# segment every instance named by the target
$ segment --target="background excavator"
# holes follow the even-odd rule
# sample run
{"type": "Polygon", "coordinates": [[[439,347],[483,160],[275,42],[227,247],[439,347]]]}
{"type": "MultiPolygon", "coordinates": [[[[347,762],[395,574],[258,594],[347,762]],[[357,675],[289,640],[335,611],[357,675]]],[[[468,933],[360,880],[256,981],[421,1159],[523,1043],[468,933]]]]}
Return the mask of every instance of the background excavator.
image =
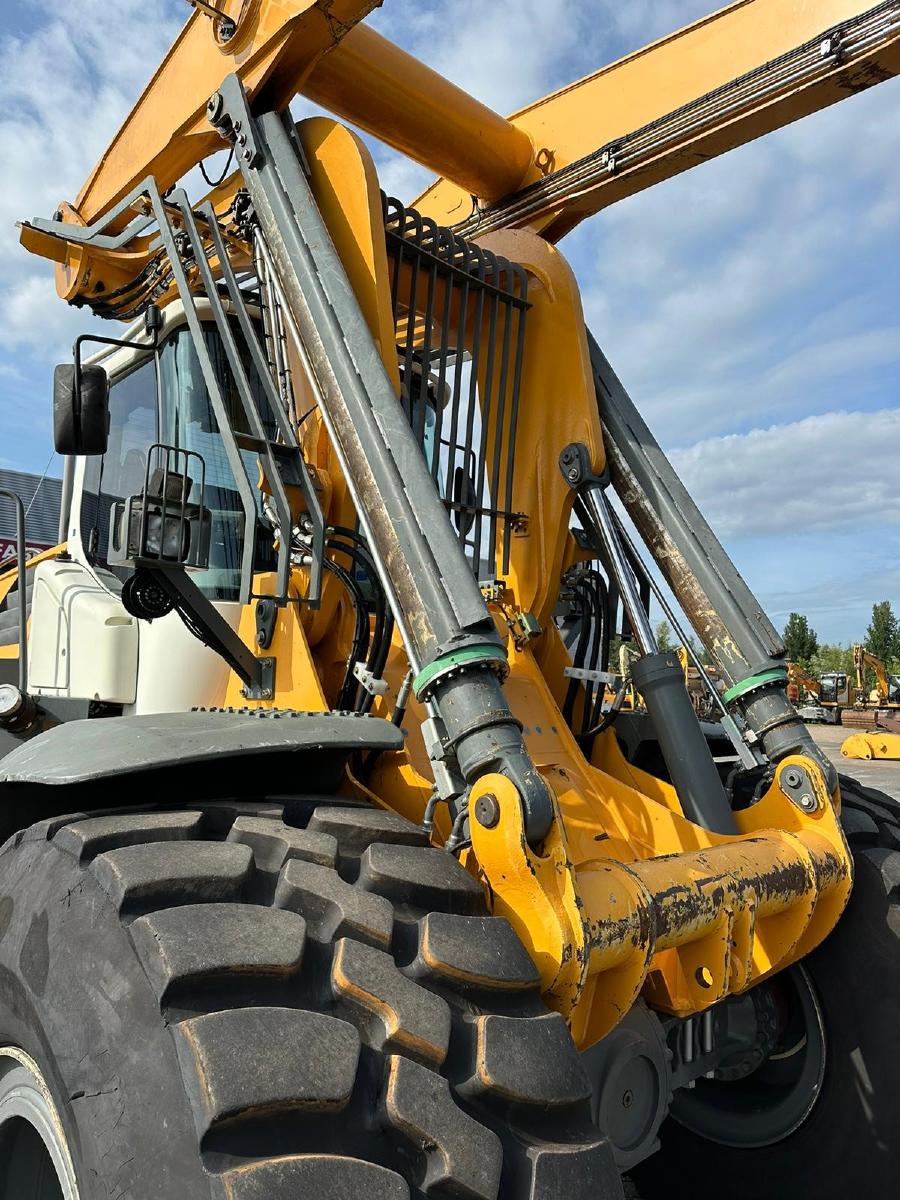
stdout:
{"type": "Polygon", "coordinates": [[[864,714],[866,720],[865,731],[849,736],[842,745],[841,752],[844,757],[862,759],[900,759],[900,676],[889,674],[885,663],[860,645],[854,645],[853,652],[856,677],[855,712],[864,714]],[[876,685],[869,689],[867,675],[870,671],[876,685]]]}
{"type": "Polygon", "coordinates": [[[862,645],[854,645],[853,655],[856,678],[855,705],[862,708],[871,708],[889,710],[900,710],[900,676],[889,674],[885,663],[870,652],[862,645]],[[874,678],[874,687],[868,687],[869,673],[874,678]]]}
{"type": "Polygon", "coordinates": [[[53,379],[54,443],[67,460],[59,547],[3,568],[0,664],[0,1198],[286,1200],[302,1195],[380,1200],[616,1200],[630,1172],[648,1200],[677,1193],[700,1198],[894,1196],[900,1167],[900,952],[896,889],[900,819],[892,801],[838,776],[788,702],[783,644],[678,479],[584,321],[578,290],[557,240],[602,207],[900,72],[900,11],[894,2],[743,0],[505,119],[363,25],[373,0],[196,0],[194,13],[74,201],[21,225],[24,248],[54,261],[60,298],[110,319],[108,335],[82,337],[53,379]],[[648,615],[652,593],[685,645],[660,575],[717,668],[731,764],[716,764],[673,652],[659,652],[648,615]],[[349,125],[375,136],[440,176],[411,208],[382,193],[368,148],[349,125]],[[647,712],[603,705],[613,633],[634,640],[630,676],[647,712]],[[198,202],[178,183],[197,163],[227,146],[233,171],[198,202]],[[580,629],[571,655],[557,626],[560,603],[578,605],[580,629]],[[333,114],[293,123],[287,105],[298,91],[333,114]]]}

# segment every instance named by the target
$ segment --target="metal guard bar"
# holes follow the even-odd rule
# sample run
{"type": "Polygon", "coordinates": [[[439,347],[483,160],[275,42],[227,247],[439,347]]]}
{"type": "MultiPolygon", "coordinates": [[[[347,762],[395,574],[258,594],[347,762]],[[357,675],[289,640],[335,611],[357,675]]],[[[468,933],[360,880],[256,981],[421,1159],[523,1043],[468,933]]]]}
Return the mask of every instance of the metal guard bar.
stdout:
{"type": "Polygon", "coordinates": [[[19,689],[24,695],[27,691],[28,667],[26,573],[25,512],[21,498],[12,490],[0,489],[0,496],[7,498],[13,503],[16,513],[17,581],[17,597],[19,613],[19,689]]]}

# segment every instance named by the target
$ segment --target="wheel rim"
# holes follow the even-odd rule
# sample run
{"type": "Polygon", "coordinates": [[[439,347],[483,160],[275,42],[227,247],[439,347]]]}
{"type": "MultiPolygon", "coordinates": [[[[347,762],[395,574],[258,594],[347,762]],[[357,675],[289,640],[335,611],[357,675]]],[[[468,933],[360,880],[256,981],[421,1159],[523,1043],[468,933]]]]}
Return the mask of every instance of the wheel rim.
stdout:
{"type": "Polygon", "coordinates": [[[780,1000],[786,1011],[784,1030],[773,1053],[761,1067],[746,1078],[736,1082],[700,1079],[693,1089],[681,1089],[676,1095],[670,1112],[678,1122],[696,1134],[725,1146],[748,1149],[774,1144],[793,1134],[808,1118],[819,1096],[825,1071],[826,1042],[821,1008],[809,976],[802,966],[797,966],[777,977],[780,1000]]]}
{"type": "Polygon", "coordinates": [[[17,1047],[0,1047],[0,1200],[78,1200],[79,1195],[73,1166],[59,1114],[47,1085],[35,1061],[17,1047]]]}

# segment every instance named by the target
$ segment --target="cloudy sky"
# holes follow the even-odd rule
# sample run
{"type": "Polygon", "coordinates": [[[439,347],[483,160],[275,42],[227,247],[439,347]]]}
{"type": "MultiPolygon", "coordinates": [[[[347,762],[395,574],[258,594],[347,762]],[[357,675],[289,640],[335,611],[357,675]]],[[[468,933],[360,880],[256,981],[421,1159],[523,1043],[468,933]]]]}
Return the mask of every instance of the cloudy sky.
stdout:
{"type": "MultiPolygon", "coordinates": [[[[822,639],[850,641],[862,636],[873,601],[889,598],[900,605],[900,82],[896,79],[609,209],[578,229],[562,243],[582,285],[588,324],[725,544],[779,628],[792,608],[807,613],[822,639]]],[[[41,472],[50,452],[49,387],[52,364],[65,358],[86,317],[56,299],[50,267],[18,248],[15,220],[52,213],[61,198],[71,199],[185,19],[186,0],[35,0],[10,6],[0,38],[0,163],[0,464],[41,472]]],[[[486,19],[483,0],[388,0],[372,19],[375,26],[501,112],[508,112],[712,10],[716,0],[587,0],[495,0],[486,19]]],[[[385,188],[408,202],[428,180],[423,171],[375,148],[385,188]]]]}

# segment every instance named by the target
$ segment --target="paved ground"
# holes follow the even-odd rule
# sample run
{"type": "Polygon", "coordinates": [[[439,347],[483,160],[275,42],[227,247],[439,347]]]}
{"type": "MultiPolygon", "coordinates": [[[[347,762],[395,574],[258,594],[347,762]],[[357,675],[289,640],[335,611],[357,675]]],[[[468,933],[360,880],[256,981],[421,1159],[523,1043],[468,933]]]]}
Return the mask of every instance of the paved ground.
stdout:
{"type": "Polygon", "coordinates": [[[876,760],[861,760],[845,758],[840,753],[841,744],[850,734],[858,731],[837,726],[825,725],[810,725],[809,728],[816,741],[827,753],[839,771],[856,779],[862,784],[882,791],[900,801],[900,761],[876,760]]]}

